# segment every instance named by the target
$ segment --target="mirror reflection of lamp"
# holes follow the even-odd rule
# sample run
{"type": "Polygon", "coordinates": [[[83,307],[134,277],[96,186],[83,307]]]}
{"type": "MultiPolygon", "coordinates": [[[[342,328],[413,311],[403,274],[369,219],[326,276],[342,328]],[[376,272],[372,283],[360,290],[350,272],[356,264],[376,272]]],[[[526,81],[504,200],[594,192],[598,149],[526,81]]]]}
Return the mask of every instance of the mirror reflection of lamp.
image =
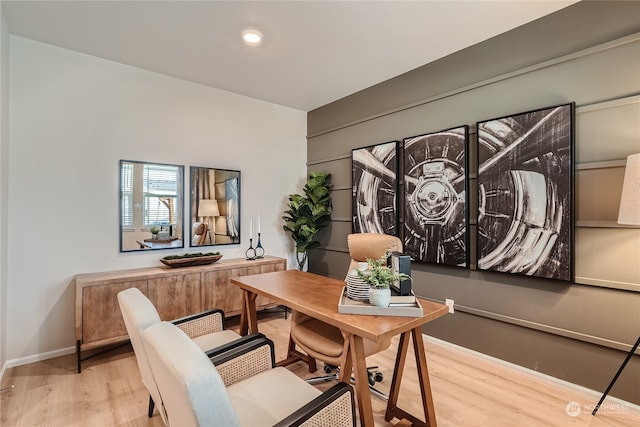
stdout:
{"type": "Polygon", "coordinates": [[[640,153],[628,155],[627,159],[626,168],[624,177],[622,193],[619,211],[618,223],[628,225],[640,225],[640,153]]]}
{"type": "Polygon", "coordinates": [[[214,222],[209,219],[214,218],[220,216],[217,200],[213,199],[200,199],[198,207],[198,214],[204,223],[206,217],[207,230],[208,238],[211,244],[215,243],[214,242],[210,230],[213,228],[215,234],[214,222]]]}

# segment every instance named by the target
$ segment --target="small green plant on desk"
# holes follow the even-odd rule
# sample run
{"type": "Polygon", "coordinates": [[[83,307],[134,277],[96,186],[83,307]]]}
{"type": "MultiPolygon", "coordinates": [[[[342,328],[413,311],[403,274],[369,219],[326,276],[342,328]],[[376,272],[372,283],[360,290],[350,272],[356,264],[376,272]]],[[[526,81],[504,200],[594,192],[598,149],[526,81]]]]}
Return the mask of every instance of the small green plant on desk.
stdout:
{"type": "Polygon", "coordinates": [[[154,225],[150,227],[149,230],[151,232],[152,236],[153,239],[157,239],[160,228],[157,226],[154,225]]]}
{"type": "Polygon", "coordinates": [[[378,259],[367,259],[368,269],[356,269],[358,277],[370,285],[369,294],[369,301],[371,305],[382,307],[388,307],[391,299],[391,284],[397,281],[402,280],[411,279],[408,275],[394,271],[387,265],[387,259],[391,254],[387,253],[378,259]]]}
{"type": "Polygon", "coordinates": [[[374,288],[383,289],[389,288],[392,283],[401,280],[411,279],[409,278],[411,277],[403,273],[395,272],[387,265],[387,260],[390,254],[388,253],[377,259],[367,259],[368,269],[364,270],[356,270],[358,276],[372,287],[374,288]]]}

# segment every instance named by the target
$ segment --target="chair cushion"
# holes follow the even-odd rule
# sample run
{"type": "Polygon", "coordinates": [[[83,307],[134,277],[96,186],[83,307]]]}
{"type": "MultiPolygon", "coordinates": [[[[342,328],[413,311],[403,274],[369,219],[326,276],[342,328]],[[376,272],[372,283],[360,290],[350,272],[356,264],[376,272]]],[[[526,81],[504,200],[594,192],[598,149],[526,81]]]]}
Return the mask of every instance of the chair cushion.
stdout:
{"type": "MultiPolygon", "coordinates": [[[[320,359],[326,363],[339,364],[343,349],[344,340],[342,334],[338,328],[300,313],[294,311],[292,314],[292,326],[290,334],[293,341],[312,357],[320,359]]],[[[391,342],[391,338],[388,338],[378,343],[367,339],[363,340],[365,356],[373,355],[388,348],[391,342]]]]}
{"type": "Polygon", "coordinates": [[[234,332],[230,330],[223,330],[218,332],[202,335],[192,339],[203,351],[207,351],[240,338],[242,337],[234,332]]]}
{"type": "Polygon", "coordinates": [[[306,350],[312,349],[316,352],[332,358],[339,358],[343,352],[344,339],[339,329],[326,323],[313,318],[308,318],[300,323],[296,323],[295,327],[291,329],[291,335],[295,342],[306,350]]]}
{"type": "Polygon", "coordinates": [[[193,224],[193,234],[198,236],[204,234],[206,231],[206,226],[205,224],[200,222],[197,222],[193,224]]]}
{"type": "Polygon", "coordinates": [[[272,426],[321,394],[319,390],[304,381],[283,367],[279,367],[261,373],[228,387],[227,391],[236,414],[240,421],[240,425],[249,427],[272,426]]]}
{"type": "Polygon", "coordinates": [[[387,252],[393,252],[395,251],[402,252],[402,242],[397,236],[373,233],[355,233],[347,236],[348,241],[348,245],[351,261],[348,271],[358,267],[358,262],[365,262],[369,258],[374,259],[378,259],[387,252]]]}

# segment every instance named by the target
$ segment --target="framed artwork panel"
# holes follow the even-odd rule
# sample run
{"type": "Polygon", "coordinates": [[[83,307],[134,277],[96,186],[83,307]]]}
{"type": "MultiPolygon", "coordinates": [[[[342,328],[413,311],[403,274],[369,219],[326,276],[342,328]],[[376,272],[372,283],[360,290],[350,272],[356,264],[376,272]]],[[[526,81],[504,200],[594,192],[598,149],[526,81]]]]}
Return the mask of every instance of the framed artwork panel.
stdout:
{"type": "Polygon", "coordinates": [[[409,254],[414,261],[442,264],[463,267],[469,267],[468,196],[468,126],[461,126],[452,129],[421,135],[404,139],[404,243],[404,253],[409,254]]]}
{"type": "Polygon", "coordinates": [[[397,236],[398,232],[397,192],[398,184],[397,180],[398,166],[398,141],[393,141],[352,150],[352,233],[365,232],[387,234],[397,236]]]}
{"type": "Polygon", "coordinates": [[[477,240],[478,269],[519,274],[537,277],[567,281],[574,281],[574,203],[573,199],[574,177],[574,104],[570,103],[477,123],[478,151],[478,205],[477,240]]]}

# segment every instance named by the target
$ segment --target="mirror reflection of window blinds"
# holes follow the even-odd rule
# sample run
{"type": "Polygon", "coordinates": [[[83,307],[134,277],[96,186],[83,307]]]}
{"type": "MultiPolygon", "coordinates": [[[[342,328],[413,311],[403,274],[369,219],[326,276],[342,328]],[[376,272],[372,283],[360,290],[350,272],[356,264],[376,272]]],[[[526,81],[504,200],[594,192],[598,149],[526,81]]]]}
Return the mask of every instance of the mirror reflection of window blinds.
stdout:
{"type": "Polygon", "coordinates": [[[134,165],[130,163],[123,163],[121,170],[121,215],[122,229],[133,229],[133,175],[134,165]]]}
{"type": "Polygon", "coordinates": [[[175,224],[177,215],[178,203],[179,174],[178,168],[174,166],[156,165],[145,164],[143,172],[144,221],[144,226],[167,224],[175,224]]]}

